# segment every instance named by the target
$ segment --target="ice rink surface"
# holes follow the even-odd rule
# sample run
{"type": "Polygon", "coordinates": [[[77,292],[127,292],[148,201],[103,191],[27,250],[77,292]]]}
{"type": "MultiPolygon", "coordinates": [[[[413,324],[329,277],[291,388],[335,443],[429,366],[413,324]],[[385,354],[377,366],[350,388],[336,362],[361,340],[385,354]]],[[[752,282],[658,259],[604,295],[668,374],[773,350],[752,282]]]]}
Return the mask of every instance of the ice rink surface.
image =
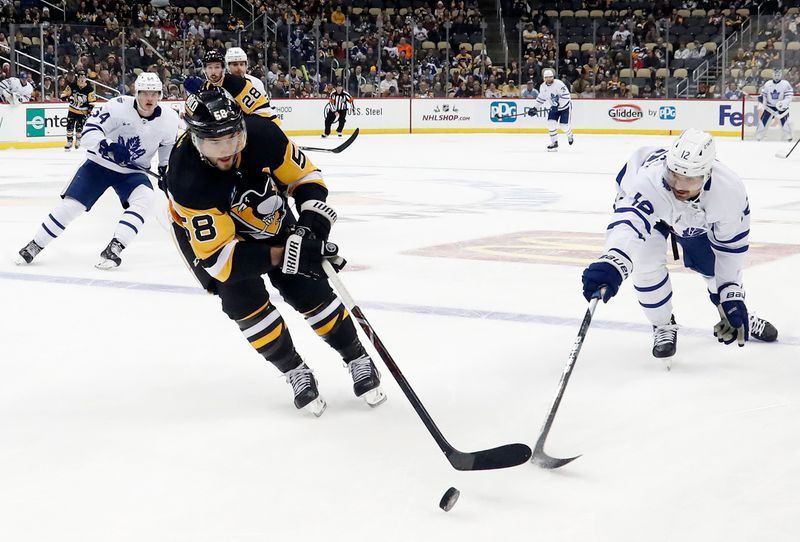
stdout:
{"type": "MultiPolygon", "coordinates": [[[[671,373],[650,355],[653,336],[628,283],[609,304],[599,306],[547,444],[551,456],[584,455],[559,471],[544,471],[530,464],[502,472],[454,472],[381,362],[388,402],[373,410],[352,395],[350,378],[338,357],[283,303],[278,303],[300,352],[315,371],[329,408],[320,419],[294,410],[289,385],[248,345],[220,309],[218,299],[200,292],[167,236],[163,216],[151,219],[116,271],[100,271],[92,267],[112,235],[121,207],[111,191],[25,269],[10,263],[52,207],[84,155],[55,149],[0,152],[0,287],[2,292],[0,378],[0,541],[156,542],[337,540],[404,541],[795,541],[800,531],[800,408],[800,329],[797,292],[800,245],[800,155],[781,161],[772,156],[789,145],[719,139],[717,155],[745,178],[752,211],[751,251],[745,276],[749,307],[778,326],[779,343],[723,347],[710,334],[718,318],[700,277],[674,268],[675,316],[682,327],[671,373]],[[461,489],[461,499],[449,514],[436,505],[449,485],[461,489]]],[[[586,305],[580,293],[581,269],[599,254],[614,195],[614,176],[636,146],[667,143],[664,137],[576,136],[576,145],[547,154],[545,135],[363,135],[343,154],[309,154],[323,172],[340,218],[331,235],[352,265],[341,276],[451,444],[466,452],[512,442],[533,444],[551,401],[586,305]]],[[[300,144],[335,145],[339,142],[297,137],[300,144]]]]}

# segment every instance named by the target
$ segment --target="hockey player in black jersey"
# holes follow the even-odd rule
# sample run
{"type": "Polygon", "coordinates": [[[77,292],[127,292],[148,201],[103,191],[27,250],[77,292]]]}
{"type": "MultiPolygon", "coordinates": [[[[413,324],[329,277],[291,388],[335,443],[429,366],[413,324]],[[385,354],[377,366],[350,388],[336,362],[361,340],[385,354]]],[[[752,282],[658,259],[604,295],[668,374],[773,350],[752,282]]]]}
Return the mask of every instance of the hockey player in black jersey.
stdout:
{"type": "Polygon", "coordinates": [[[72,148],[74,139],[74,148],[78,149],[80,145],[80,135],[87,118],[91,112],[96,99],[94,85],[87,79],[86,72],[81,69],[75,72],[75,80],[67,85],[59,99],[69,101],[69,106],[67,120],[67,140],[64,148],[68,151],[72,148]]]}
{"type": "Polygon", "coordinates": [[[337,215],[326,202],[328,192],[319,170],[276,124],[261,115],[244,115],[238,105],[223,89],[213,88],[188,96],[184,119],[188,128],[171,153],[166,182],[175,236],[183,256],[204,288],[221,298],[222,309],[236,324],[254,349],[283,373],[293,389],[297,409],[308,407],[318,417],[327,406],[319,394],[315,376],[297,352],[283,318],[272,303],[262,275],[266,275],[288,304],[303,315],[315,332],[341,355],[352,377],[355,394],[374,407],[386,399],[380,387],[380,375],[357,336],[350,314],[328,284],[321,266],[325,257],[335,265],[342,265],[337,246],[327,240],[337,215]],[[287,199],[292,197],[299,216],[295,218],[287,199]]]}
{"type": "Polygon", "coordinates": [[[217,87],[222,88],[230,94],[245,114],[252,114],[257,113],[280,124],[277,115],[270,105],[269,98],[253,85],[251,81],[244,77],[225,72],[225,58],[218,50],[212,49],[206,52],[203,60],[204,70],[207,80],[200,89],[205,90],[217,87]]]}

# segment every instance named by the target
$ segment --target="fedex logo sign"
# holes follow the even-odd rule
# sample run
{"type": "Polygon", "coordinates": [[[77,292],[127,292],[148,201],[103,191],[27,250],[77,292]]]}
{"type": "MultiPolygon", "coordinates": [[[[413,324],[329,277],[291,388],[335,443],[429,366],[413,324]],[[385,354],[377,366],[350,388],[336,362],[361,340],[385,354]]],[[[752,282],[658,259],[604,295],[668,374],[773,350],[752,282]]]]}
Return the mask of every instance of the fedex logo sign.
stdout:
{"type": "Polygon", "coordinates": [[[756,122],[756,115],[755,106],[753,106],[753,111],[744,113],[744,116],[741,111],[734,111],[732,105],[720,105],[718,125],[723,126],[729,125],[735,127],[741,127],[744,121],[747,126],[755,126],[756,122]]]}

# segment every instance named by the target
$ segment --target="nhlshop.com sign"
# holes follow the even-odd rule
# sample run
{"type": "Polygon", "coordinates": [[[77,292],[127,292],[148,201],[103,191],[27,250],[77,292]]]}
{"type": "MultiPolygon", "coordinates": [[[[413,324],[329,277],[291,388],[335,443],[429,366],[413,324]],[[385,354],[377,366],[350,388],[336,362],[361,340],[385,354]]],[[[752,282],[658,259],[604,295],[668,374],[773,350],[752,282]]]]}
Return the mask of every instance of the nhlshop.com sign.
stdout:
{"type": "Polygon", "coordinates": [[[26,109],[26,137],[65,136],[66,132],[68,110],[66,107],[56,108],[39,108],[34,107],[26,109]]]}

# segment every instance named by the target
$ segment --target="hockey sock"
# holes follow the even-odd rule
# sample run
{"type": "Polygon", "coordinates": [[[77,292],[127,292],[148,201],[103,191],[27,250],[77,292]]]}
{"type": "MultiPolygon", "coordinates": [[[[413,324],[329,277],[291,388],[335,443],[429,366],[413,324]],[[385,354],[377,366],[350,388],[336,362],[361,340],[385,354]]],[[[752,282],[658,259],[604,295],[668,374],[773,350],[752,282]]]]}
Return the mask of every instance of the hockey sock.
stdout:
{"type": "Polygon", "coordinates": [[[356,358],[363,354],[364,350],[357,336],[355,328],[348,312],[336,294],[331,293],[324,302],[313,309],[304,313],[307,322],[312,328],[326,343],[337,351],[346,362],[356,358]]]}
{"type": "Polygon", "coordinates": [[[70,223],[85,211],[85,206],[73,198],[64,198],[61,202],[44,220],[34,235],[33,239],[39,246],[44,247],[60,235],[70,223]]]}
{"type": "Polygon", "coordinates": [[[551,143],[552,143],[556,142],[557,138],[557,122],[554,120],[548,120],[548,127],[549,135],[551,143]]]}
{"type": "Polygon", "coordinates": [[[670,279],[668,273],[664,273],[656,276],[638,277],[634,278],[634,286],[639,303],[642,307],[646,316],[653,326],[658,326],[670,323],[673,308],[671,299],[673,294],[670,279]]]}
{"type": "Polygon", "coordinates": [[[124,212],[118,223],[113,235],[124,247],[128,247],[143,226],[145,221],[144,217],[153,199],[153,190],[143,185],[139,185],[131,194],[128,199],[129,206],[124,212]]]}
{"type": "Polygon", "coordinates": [[[562,129],[570,140],[573,139],[573,132],[571,126],[572,125],[563,125],[562,123],[562,129]]]}
{"type": "Polygon", "coordinates": [[[253,348],[282,373],[295,368],[302,362],[294,347],[290,334],[281,315],[268,300],[263,306],[244,318],[236,320],[241,331],[253,348]]]}

